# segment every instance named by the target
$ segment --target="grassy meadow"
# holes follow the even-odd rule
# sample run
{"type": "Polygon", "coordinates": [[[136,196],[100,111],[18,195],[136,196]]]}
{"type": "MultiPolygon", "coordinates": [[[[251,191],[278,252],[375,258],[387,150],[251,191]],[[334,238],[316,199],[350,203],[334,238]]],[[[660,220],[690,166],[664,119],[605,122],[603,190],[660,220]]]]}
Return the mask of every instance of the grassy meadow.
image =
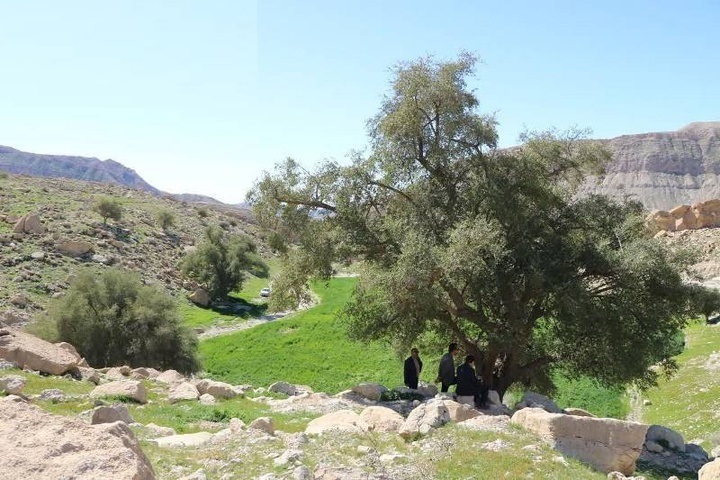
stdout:
{"type": "MultiPolygon", "coordinates": [[[[201,343],[200,351],[205,371],[209,376],[233,383],[266,386],[278,381],[307,385],[318,391],[334,393],[347,389],[360,382],[376,382],[392,387],[402,384],[402,362],[387,344],[380,342],[365,343],[352,341],[347,338],[345,325],[338,318],[338,313],[350,298],[355,285],[356,278],[332,278],[329,282],[318,282],[313,285],[313,289],[320,299],[320,303],[312,308],[298,312],[288,317],[236,333],[208,339],[201,343]]],[[[424,380],[431,380],[433,365],[429,361],[423,376],[424,380]]]]}
{"type": "Polygon", "coordinates": [[[686,349],[676,357],[680,367],[677,373],[671,377],[662,379],[657,387],[642,393],[642,400],[649,400],[650,404],[642,407],[642,421],[651,424],[660,424],[671,428],[682,434],[687,442],[698,443],[708,451],[720,444],[720,377],[720,327],[696,323],[686,328],[686,349]]]}

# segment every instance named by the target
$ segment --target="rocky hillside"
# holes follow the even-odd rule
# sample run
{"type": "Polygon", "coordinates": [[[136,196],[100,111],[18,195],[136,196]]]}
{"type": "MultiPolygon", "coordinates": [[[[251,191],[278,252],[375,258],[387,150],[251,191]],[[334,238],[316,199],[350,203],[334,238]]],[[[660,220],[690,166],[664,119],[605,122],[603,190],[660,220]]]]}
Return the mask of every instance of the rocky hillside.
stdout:
{"type": "Polygon", "coordinates": [[[184,293],[183,280],[178,269],[178,264],[185,251],[201,239],[207,226],[219,225],[229,233],[246,233],[259,241],[255,227],[249,223],[247,212],[215,205],[195,205],[116,185],[55,178],[44,178],[21,175],[0,175],[0,323],[3,319],[8,323],[22,323],[44,308],[53,296],[62,295],[74,273],[84,268],[102,268],[113,265],[140,272],[145,282],[163,285],[172,293],[184,293]],[[121,220],[104,225],[101,218],[91,210],[94,202],[99,195],[117,198],[123,209],[121,220]],[[14,232],[16,224],[22,217],[32,213],[36,213],[42,228],[36,231],[27,227],[25,233],[14,232]],[[159,210],[171,211],[175,219],[175,225],[164,232],[157,224],[155,216],[159,210]]]}
{"type": "Polygon", "coordinates": [[[613,159],[600,183],[587,182],[582,191],[601,193],[620,198],[629,195],[641,201],[647,209],[658,209],[667,210],[677,205],[690,204],[720,197],[720,122],[697,122],[688,125],[674,132],[662,132],[626,135],[602,141],[613,153],[613,159]]]}

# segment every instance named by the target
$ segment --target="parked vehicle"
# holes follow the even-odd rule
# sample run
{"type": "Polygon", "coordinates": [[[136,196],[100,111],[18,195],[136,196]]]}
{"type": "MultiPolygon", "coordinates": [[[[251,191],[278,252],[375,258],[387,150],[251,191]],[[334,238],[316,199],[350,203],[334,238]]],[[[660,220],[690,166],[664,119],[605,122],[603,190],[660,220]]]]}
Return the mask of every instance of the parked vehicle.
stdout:
{"type": "Polygon", "coordinates": [[[269,297],[271,292],[270,288],[263,288],[262,290],[261,288],[260,295],[262,297],[269,297]]]}

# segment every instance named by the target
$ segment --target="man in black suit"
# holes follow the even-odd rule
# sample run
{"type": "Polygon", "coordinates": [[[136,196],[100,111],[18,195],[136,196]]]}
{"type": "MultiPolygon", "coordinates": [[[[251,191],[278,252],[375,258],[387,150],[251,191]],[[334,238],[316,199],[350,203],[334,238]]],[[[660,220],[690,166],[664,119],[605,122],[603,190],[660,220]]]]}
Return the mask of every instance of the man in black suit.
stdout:
{"type": "Polygon", "coordinates": [[[417,348],[411,348],[411,356],[406,359],[404,363],[404,384],[411,389],[417,389],[419,380],[419,376],[422,370],[423,363],[419,356],[419,352],[417,348]]]}

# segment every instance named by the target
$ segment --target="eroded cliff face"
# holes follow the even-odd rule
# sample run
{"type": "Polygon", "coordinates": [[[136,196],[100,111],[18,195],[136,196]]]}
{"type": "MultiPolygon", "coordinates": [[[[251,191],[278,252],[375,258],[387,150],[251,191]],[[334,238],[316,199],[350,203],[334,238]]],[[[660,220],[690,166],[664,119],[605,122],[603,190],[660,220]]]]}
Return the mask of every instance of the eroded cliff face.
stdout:
{"type": "Polygon", "coordinates": [[[587,182],[581,189],[582,193],[602,193],[617,198],[631,197],[641,201],[648,210],[659,209],[668,210],[678,205],[695,203],[720,197],[720,122],[697,122],[688,125],[674,132],[661,132],[622,136],[607,140],[602,140],[613,153],[613,161],[608,165],[606,175],[599,181],[587,182]]]}

